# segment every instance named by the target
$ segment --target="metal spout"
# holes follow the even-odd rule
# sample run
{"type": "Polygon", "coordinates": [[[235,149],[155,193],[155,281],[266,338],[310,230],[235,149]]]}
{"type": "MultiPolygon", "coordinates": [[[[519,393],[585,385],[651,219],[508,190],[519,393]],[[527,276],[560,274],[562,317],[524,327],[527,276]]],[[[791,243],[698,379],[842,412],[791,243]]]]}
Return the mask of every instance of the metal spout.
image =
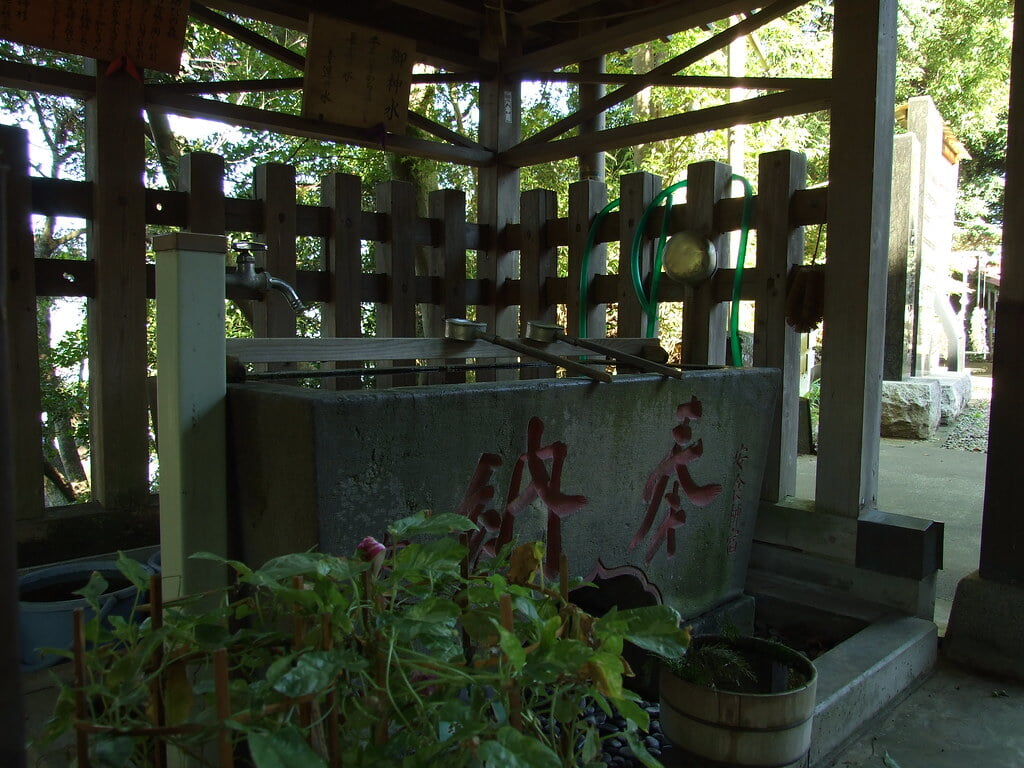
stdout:
{"type": "Polygon", "coordinates": [[[298,314],[303,313],[306,309],[294,288],[284,280],[274,277],[265,271],[256,272],[254,250],[266,250],[266,245],[262,243],[247,241],[234,242],[232,246],[237,253],[235,271],[226,273],[225,278],[225,285],[240,287],[265,293],[270,290],[275,290],[284,295],[290,307],[298,314]]]}

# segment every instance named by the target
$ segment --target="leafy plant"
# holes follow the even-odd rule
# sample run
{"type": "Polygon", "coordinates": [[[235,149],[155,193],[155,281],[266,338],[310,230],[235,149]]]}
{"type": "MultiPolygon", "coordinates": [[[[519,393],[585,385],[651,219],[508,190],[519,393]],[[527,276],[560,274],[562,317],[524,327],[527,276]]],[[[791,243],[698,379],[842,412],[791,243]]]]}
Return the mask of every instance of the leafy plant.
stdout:
{"type": "MultiPolygon", "coordinates": [[[[320,768],[324,766],[517,766],[545,768],[598,764],[604,735],[581,714],[592,704],[611,716],[615,708],[629,724],[622,736],[645,765],[658,766],[636,733],[648,727],[648,715],[622,681],[631,673],[621,654],[626,641],[663,656],[682,654],[688,639],[673,608],[658,606],[616,611],[596,619],[568,601],[569,578],[547,585],[542,576],[543,545],[531,542],[503,552],[470,570],[463,535],[474,526],[464,516],[418,514],[390,525],[385,545],[367,537],[351,558],[308,552],[277,557],[255,570],[238,561],[223,561],[234,574],[236,585],[216,595],[195,596],[167,605],[140,624],[115,619],[107,631],[97,620],[89,623],[86,634],[93,646],[82,654],[84,674],[80,684],[63,688],[48,737],[74,729],[87,736],[95,765],[153,765],[154,737],[206,765],[216,765],[208,746],[219,741],[260,768],[320,768]]],[[[124,574],[142,589],[146,574],[122,557],[124,574]]],[[[97,601],[104,585],[98,579],[83,591],[89,601],[97,601]]]]}

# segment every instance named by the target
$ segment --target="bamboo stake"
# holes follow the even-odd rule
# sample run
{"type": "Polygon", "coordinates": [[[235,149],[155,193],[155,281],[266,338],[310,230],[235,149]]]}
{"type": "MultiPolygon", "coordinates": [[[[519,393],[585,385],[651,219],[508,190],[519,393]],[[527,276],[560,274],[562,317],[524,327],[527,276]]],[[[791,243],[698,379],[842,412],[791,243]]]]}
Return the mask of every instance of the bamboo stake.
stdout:
{"type": "MultiPolygon", "coordinates": [[[[75,692],[75,712],[76,720],[80,723],[85,723],[86,718],[85,685],[85,664],[84,660],[85,644],[85,626],[84,611],[81,607],[73,610],[73,641],[75,692]]],[[[76,744],[77,760],[79,768],[90,768],[87,733],[82,728],[76,728],[76,744]]]]}
{"type": "MultiPolygon", "coordinates": [[[[304,645],[306,628],[305,620],[300,610],[300,606],[296,602],[293,620],[293,649],[297,651],[304,645]]],[[[305,730],[310,728],[312,721],[312,703],[303,703],[298,706],[300,727],[305,730]]],[[[294,576],[292,580],[293,587],[297,590],[303,589],[304,581],[302,576],[294,576]]],[[[311,740],[311,734],[307,736],[307,740],[311,740]]]]}
{"type": "MultiPolygon", "coordinates": [[[[522,705],[519,687],[513,680],[509,682],[509,717],[510,723],[517,731],[522,731],[521,709],[522,705]]],[[[514,628],[512,599],[508,593],[501,595],[500,601],[502,626],[511,633],[514,628]]]]}
{"type": "Polygon", "coordinates": [[[218,744],[219,764],[220,768],[233,768],[234,764],[230,730],[223,724],[231,715],[227,651],[223,647],[214,652],[213,657],[217,717],[220,722],[218,730],[218,744]]]}
{"type": "MultiPolygon", "coordinates": [[[[339,721],[337,687],[336,681],[327,696],[326,702],[328,707],[327,726],[328,731],[326,740],[328,755],[328,768],[339,768],[340,762],[340,750],[339,733],[340,725],[339,721]]],[[[331,630],[331,614],[325,613],[321,616],[322,626],[322,642],[324,651],[329,651],[333,649],[333,638],[331,630]]]]}
{"type": "Polygon", "coordinates": [[[569,581],[568,558],[565,552],[560,553],[559,566],[560,592],[563,602],[568,604],[569,600],[569,581]]]}
{"type": "MultiPolygon", "coordinates": [[[[164,650],[162,642],[154,651],[152,664],[156,672],[154,679],[150,682],[150,694],[153,705],[154,719],[154,726],[159,727],[165,725],[166,714],[163,693],[163,679],[162,668],[164,657],[164,650]]],[[[151,627],[154,632],[158,632],[163,626],[162,578],[160,574],[151,574],[149,581],[149,597],[151,621],[151,627]]],[[[167,764],[167,756],[166,741],[156,736],[153,742],[153,758],[155,768],[164,768],[167,764]]]]}

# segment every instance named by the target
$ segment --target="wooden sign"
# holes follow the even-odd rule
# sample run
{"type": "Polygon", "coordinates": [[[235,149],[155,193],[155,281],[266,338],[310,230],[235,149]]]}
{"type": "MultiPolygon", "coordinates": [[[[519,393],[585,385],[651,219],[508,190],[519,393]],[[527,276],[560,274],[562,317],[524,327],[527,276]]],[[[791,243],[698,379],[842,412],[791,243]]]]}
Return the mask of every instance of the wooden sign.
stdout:
{"type": "Polygon", "coordinates": [[[303,113],[305,117],[360,127],[371,128],[382,126],[389,132],[402,132],[406,124],[415,45],[411,40],[338,20],[327,16],[311,14],[304,84],[303,113]]]}
{"type": "Polygon", "coordinates": [[[183,48],[188,12],[188,0],[0,0],[0,37],[19,43],[43,47],[106,61],[115,61],[127,56],[136,66],[177,73],[183,48]]]}

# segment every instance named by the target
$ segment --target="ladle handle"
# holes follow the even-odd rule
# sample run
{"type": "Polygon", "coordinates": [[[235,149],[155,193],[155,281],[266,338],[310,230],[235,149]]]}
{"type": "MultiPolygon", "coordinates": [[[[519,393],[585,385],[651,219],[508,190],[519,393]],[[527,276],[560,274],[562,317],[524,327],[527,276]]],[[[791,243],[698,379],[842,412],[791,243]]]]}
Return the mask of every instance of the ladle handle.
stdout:
{"type": "Polygon", "coordinates": [[[569,371],[586,376],[592,379],[606,383],[612,383],[612,376],[606,371],[600,370],[571,359],[567,359],[527,345],[511,340],[484,333],[478,333],[478,337],[489,342],[537,359],[545,361],[564,368],[569,371]]]}
{"type": "Polygon", "coordinates": [[[572,344],[604,354],[620,362],[627,363],[641,370],[681,379],[683,375],[682,370],[678,369],[652,361],[588,340],[569,337],[564,334],[556,334],[556,338],[561,338],[572,344]]]}

